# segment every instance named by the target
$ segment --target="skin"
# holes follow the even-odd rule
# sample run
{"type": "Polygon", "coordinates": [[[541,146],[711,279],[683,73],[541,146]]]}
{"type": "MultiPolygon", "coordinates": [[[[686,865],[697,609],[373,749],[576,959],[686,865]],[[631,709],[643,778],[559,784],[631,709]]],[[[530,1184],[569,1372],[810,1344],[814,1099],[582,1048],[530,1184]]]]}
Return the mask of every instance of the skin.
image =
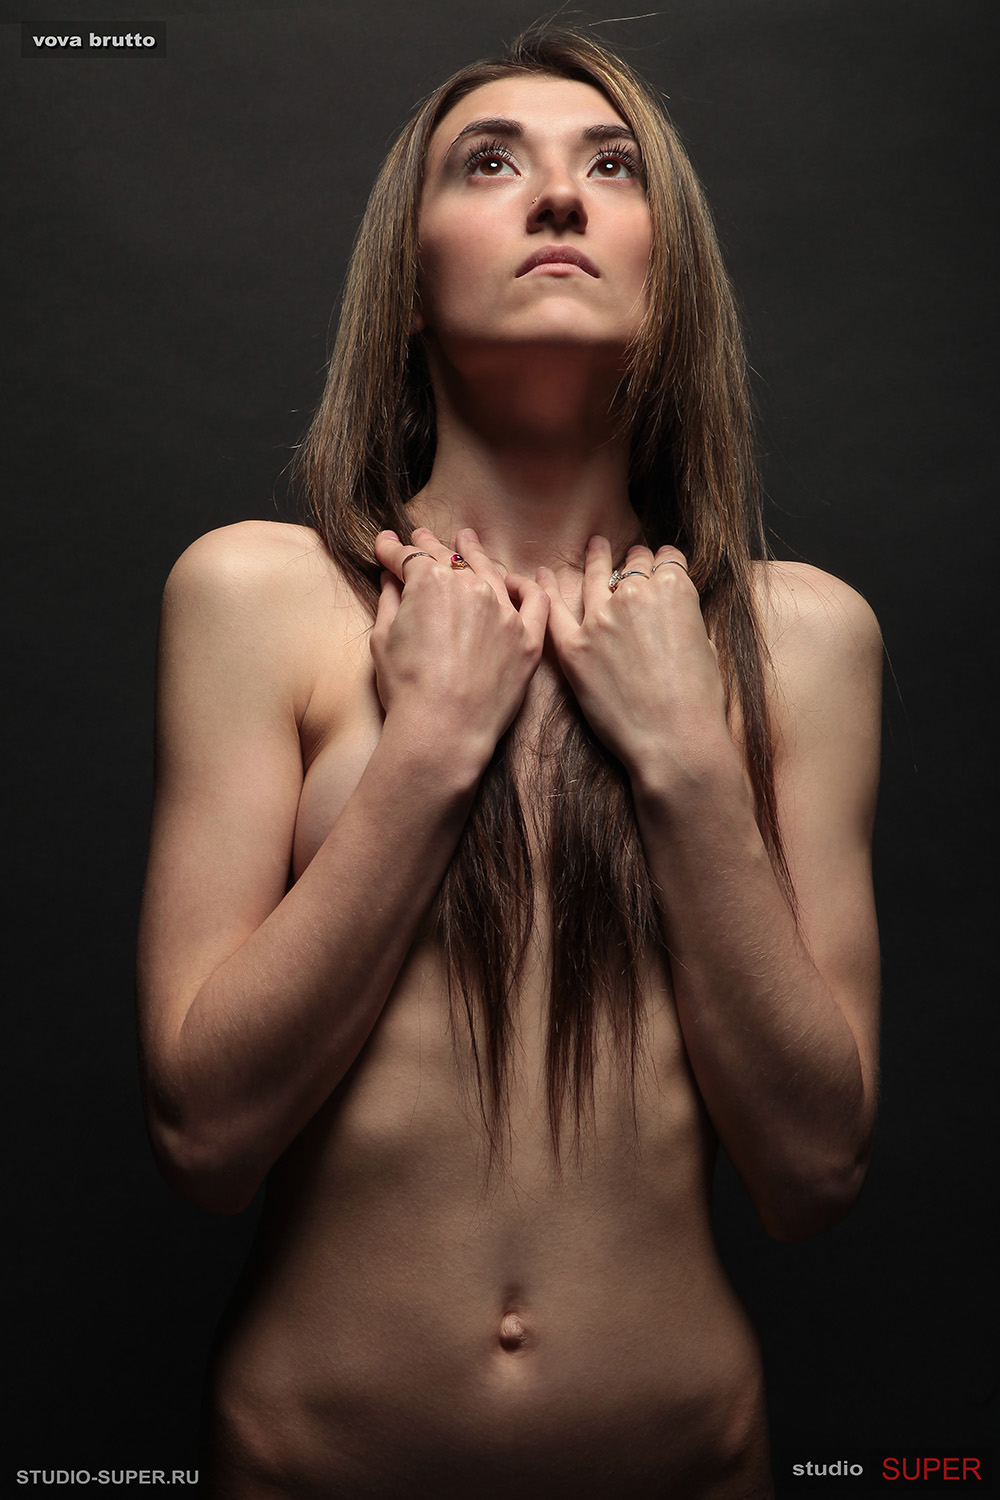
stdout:
{"type": "Polygon", "coordinates": [[[507,1494],[743,1498],[769,1494],[761,1371],[754,1334],[716,1258],[707,1203],[715,1146],[721,1138],[771,1234],[798,1239],[837,1220],[861,1187],[874,1121],[878,967],[869,856],[878,762],[879,632],[867,605],[845,585],[800,564],[759,567],[781,820],[799,905],[793,918],[756,831],[736,724],[727,722],[717,658],[679,552],[635,546],[625,453],[605,415],[639,316],[650,230],[642,183],[583,132],[623,123],[598,91],[569,80],[516,78],[478,88],[444,118],[431,141],[421,218],[422,332],[434,383],[440,434],[432,479],[413,502],[413,544],[381,534],[382,594],[374,630],[316,536],[302,528],[253,522],[202,537],[177,564],[166,589],[161,646],[158,789],[140,948],[141,1011],[151,1135],[166,1176],[202,1207],[235,1213],[270,1172],[262,1233],[214,1362],[206,1461],[210,1494],[235,1497],[507,1494]],[[449,1031],[445,975],[424,923],[497,740],[511,725],[523,749],[562,676],[629,775],[671,958],[645,975],[649,1041],[630,1135],[624,1089],[605,1045],[597,1066],[594,1140],[557,1171],[543,1107],[548,930],[544,904],[514,1010],[516,1057],[508,1174],[489,1182],[466,1053],[449,1031]],[[572,262],[517,271],[542,247],[586,254],[597,275],[572,262]],[[493,167],[497,129],[462,134],[481,119],[517,121],[493,167]],[[637,572],[611,594],[607,578],[622,556],[637,572]]]}

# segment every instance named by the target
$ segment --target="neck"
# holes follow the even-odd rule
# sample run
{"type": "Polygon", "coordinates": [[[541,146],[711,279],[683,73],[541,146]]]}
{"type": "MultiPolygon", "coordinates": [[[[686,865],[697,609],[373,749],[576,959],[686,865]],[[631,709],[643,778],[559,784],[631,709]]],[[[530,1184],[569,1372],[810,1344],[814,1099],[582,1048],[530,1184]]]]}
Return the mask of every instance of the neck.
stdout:
{"type": "Polygon", "coordinates": [[[538,349],[526,358],[491,360],[489,371],[464,369],[461,377],[432,353],[430,358],[437,411],[437,444],[431,480],[409,503],[414,524],[426,525],[450,546],[462,526],[475,529],[488,552],[511,571],[532,576],[538,566],[579,569],[587,541],[597,533],[609,538],[616,556],[638,536],[638,521],[628,499],[628,443],[617,434],[609,411],[619,375],[613,365],[604,370],[538,349]]]}

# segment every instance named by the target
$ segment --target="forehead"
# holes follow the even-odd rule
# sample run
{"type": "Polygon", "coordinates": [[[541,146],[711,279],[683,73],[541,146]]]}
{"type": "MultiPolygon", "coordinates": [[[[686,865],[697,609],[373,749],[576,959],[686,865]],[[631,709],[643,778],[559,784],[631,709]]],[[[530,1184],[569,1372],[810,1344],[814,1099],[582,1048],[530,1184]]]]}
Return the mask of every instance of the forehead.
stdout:
{"type": "Polygon", "coordinates": [[[581,81],[552,76],[527,74],[495,80],[479,86],[454,105],[437,125],[430,139],[427,156],[429,166],[440,160],[460,132],[480,119],[504,119],[518,122],[527,133],[551,137],[564,136],[573,137],[595,125],[627,125],[620,113],[599,89],[581,81]]]}

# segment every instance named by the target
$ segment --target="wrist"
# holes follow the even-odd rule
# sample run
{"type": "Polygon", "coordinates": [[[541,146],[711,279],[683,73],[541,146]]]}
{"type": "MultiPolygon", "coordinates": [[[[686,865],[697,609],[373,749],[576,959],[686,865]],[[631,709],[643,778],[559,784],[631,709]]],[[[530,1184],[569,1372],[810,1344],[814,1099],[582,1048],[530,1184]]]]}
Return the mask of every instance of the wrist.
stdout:
{"type": "Polygon", "coordinates": [[[379,758],[395,761],[406,780],[419,782],[432,792],[461,799],[472,796],[492,756],[495,745],[487,735],[473,733],[468,728],[449,725],[443,717],[391,708],[384,719],[378,748],[379,758]]]}
{"type": "Polygon", "coordinates": [[[751,805],[743,764],[724,723],[721,727],[701,728],[648,744],[627,766],[638,816],[666,820],[681,816],[688,809],[702,814],[706,807],[737,800],[751,805]]]}

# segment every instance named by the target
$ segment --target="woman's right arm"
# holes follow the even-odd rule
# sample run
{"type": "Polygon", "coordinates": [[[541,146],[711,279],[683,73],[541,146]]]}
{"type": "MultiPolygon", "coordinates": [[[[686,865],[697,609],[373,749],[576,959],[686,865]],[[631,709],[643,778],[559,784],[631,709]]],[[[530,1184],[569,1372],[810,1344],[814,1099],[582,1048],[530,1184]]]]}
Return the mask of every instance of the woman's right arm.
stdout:
{"type": "MultiPolygon", "coordinates": [[[[436,556],[445,550],[426,533],[413,545],[435,553],[408,566],[405,600],[397,580],[387,578],[371,643],[385,715],[381,737],[353,794],[309,865],[286,894],[302,769],[298,724],[310,689],[301,638],[306,596],[318,587],[316,555],[300,530],[253,524],[211,534],[189,549],[171,575],[164,601],[159,674],[157,790],[139,946],[139,999],[148,1113],[154,1148],[168,1180],[196,1203],[215,1212],[234,1213],[247,1204],[268,1169],[340,1082],[372,1030],[446,869],[495,743],[514,716],[541,653],[548,601],[529,585],[513,605],[500,574],[469,544],[478,571],[452,573],[436,556]]],[[[330,652],[358,650],[345,623],[357,612],[330,608],[330,652]]],[[[380,542],[380,558],[397,574],[406,549],[394,538],[380,542]]]]}

